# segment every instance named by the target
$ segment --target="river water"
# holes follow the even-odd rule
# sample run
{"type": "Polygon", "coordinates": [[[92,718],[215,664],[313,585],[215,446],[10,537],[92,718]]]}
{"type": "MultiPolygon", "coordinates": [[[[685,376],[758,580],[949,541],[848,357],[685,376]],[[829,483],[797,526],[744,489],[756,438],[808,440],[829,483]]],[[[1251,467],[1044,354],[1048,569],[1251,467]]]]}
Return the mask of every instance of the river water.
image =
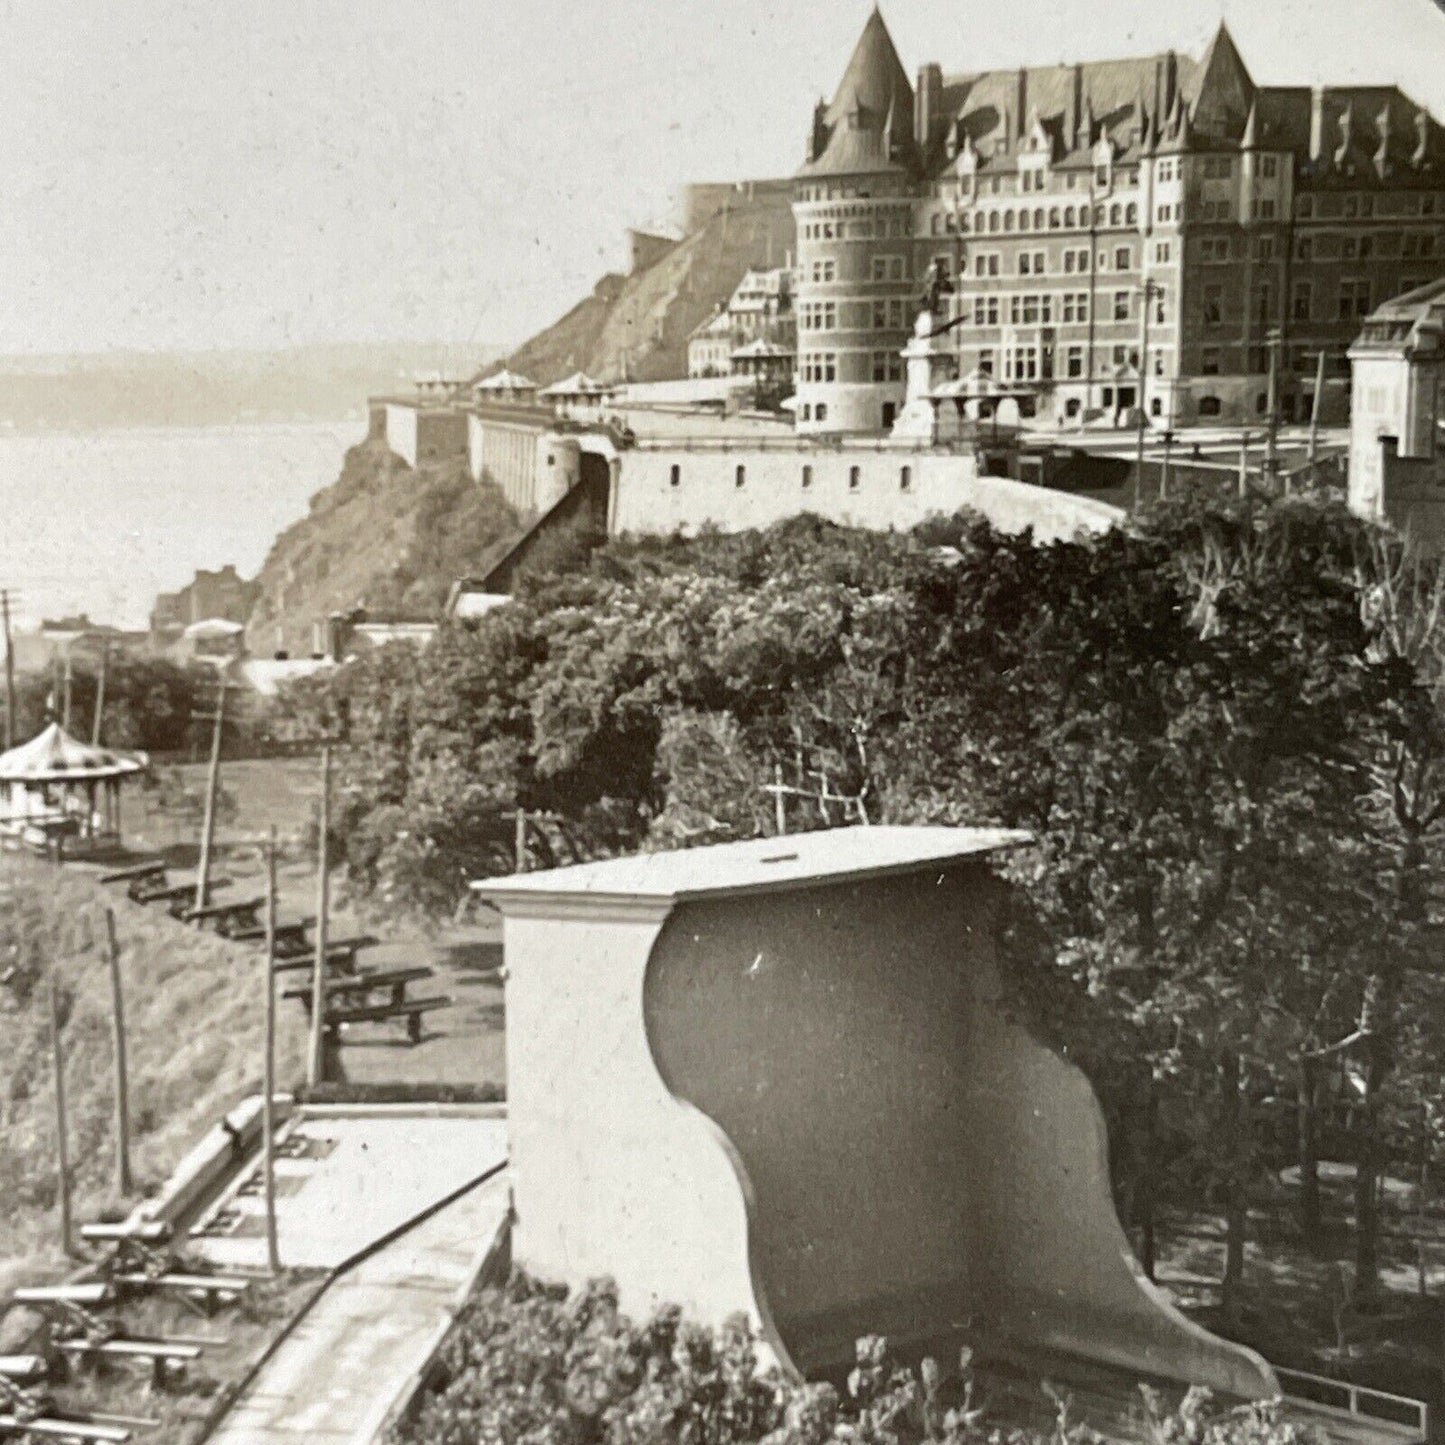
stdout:
{"type": "Polygon", "coordinates": [[[84,610],[95,620],[131,627],[144,626],[156,594],[183,586],[198,567],[215,568],[231,561],[247,577],[256,574],[278,532],[305,514],[310,496],[336,479],[346,449],[363,438],[365,421],[352,419],[331,422],[265,423],[197,428],[144,428],[76,433],[0,433],[0,584],[18,593],[18,615],[23,623],[84,610]]]}

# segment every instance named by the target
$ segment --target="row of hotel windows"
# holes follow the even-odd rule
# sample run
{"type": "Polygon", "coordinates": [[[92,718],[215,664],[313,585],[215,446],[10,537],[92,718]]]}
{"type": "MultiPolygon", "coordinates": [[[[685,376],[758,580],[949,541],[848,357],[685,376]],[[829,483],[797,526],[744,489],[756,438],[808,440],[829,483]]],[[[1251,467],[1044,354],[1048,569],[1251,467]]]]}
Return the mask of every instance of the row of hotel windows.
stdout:
{"type": "Polygon", "coordinates": [[[805,223],[802,228],[802,239],[817,240],[829,240],[905,238],[913,235],[913,219],[910,215],[861,219],[812,222],[805,223]]]}
{"type": "MultiPolygon", "coordinates": [[[[852,492],[861,489],[862,479],[862,468],[856,464],[848,467],[848,487],[852,492]]],[[[906,492],[911,490],[913,477],[911,465],[904,465],[899,468],[899,489],[906,492]]],[[[815,480],[815,469],[810,463],[801,466],[800,478],[801,486],[805,489],[811,488],[815,480]]],[[[681,465],[675,463],[670,466],[669,485],[673,488],[681,487],[683,478],[681,465]]],[[[747,483],[747,471],[745,463],[735,466],[734,483],[736,488],[742,489],[747,483]]],[[[826,421],[827,417],[826,404],[818,404],[815,414],[804,415],[804,420],[826,421]]]]}
{"type": "MultiPolygon", "coordinates": [[[[1367,316],[1372,309],[1372,288],[1369,279],[1349,278],[1339,281],[1336,297],[1336,319],[1340,321],[1354,321],[1367,316]]],[[[1296,281],[1291,296],[1291,318],[1300,321],[1314,320],[1316,289],[1312,281],[1296,281]]],[[[1224,312],[1225,288],[1220,284],[1209,284],[1202,289],[1202,320],[1205,325],[1223,325],[1226,319],[1224,312]]],[[[1274,288],[1267,282],[1259,284],[1254,290],[1252,311],[1255,319],[1261,322],[1273,321],[1274,288]]],[[[1412,280],[1404,285],[1404,290],[1412,289],[1415,284],[1412,280]]]]}

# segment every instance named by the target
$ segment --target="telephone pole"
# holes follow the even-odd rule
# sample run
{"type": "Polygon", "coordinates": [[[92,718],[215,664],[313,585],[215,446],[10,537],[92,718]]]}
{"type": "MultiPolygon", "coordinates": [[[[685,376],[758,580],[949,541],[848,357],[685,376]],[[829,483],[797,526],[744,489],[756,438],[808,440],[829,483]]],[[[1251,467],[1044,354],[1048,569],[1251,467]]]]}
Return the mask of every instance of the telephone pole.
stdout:
{"type": "Polygon", "coordinates": [[[280,1271],[275,1204],[274,1130],[276,980],[275,975],[276,881],[276,828],[272,825],[267,850],[266,940],[264,974],[265,997],[263,1087],[263,1186],[268,1267],[273,1276],[280,1271]]]}
{"type": "Polygon", "coordinates": [[[5,745],[7,750],[15,745],[15,683],[13,650],[11,628],[11,602],[12,594],[9,589],[0,588],[0,613],[3,617],[5,656],[6,711],[5,728],[5,745]]]}
{"type": "Polygon", "coordinates": [[[1142,484],[1145,452],[1146,408],[1147,379],[1149,374],[1149,351],[1150,309],[1152,301],[1163,296],[1162,286],[1151,280],[1145,280],[1142,289],[1143,308],[1141,350],[1138,371],[1139,380],[1136,455],[1136,479],[1135,490],[1136,506],[1142,484]]]}
{"type": "Polygon", "coordinates": [[[102,730],[108,662],[109,643],[107,639],[102,642],[92,729],[92,746],[99,746],[102,739],[102,730]]]}
{"type": "Polygon", "coordinates": [[[73,1253],[72,1224],[71,1175],[69,1157],[66,1095],[58,982],[52,970],[49,982],[50,1017],[56,1114],[58,1175],[62,1250],[67,1256],[73,1253]]]}
{"type": "Polygon", "coordinates": [[[1315,470],[1317,463],[1319,424],[1325,382],[1326,354],[1323,347],[1317,357],[1315,387],[1311,405],[1308,451],[1311,484],[1315,484],[1316,478],[1315,470]]]}
{"type": "Polygon", "coordinates": [[[328,845],[330,798],[331,746],[324,744],[321,756],[321,793],[319,813],[316,944],[312,984],[310,1043],[308,1065],[308,1083],[313,1087],[324,1080],[324,1064],[326,997],[326,961],[329,902],[329,849],[328,845]]]}
{"type": "Polygon", "coordinates": [[[1267,427],[1265,469],[1267,479],[1272,484],[1277,472],[1278,394],[1278,375],[1282,333],[1280,327],[1271,327],[1267,334],[1268,363],[1267,404],[1267,427]]]}
{"type": "Polygon", "coordinates": [[[132,1177],[129,1146],[130,1127],[129,1118],[127,1057],[119,947],[113,909],[107,907],[105,911],[108,959],[112,994],[112,1020],[115,1084],[116,1184],[118,1194],[123,1198],[132,1193],[132,1177]]]}
{"type": "Polygon", "coordinates": [[[219,676],[219,691],[216,709],[212,717],[213,726],[196,888],[195,907],[199,909],[207,905],[217,797],[219,783],[220,763],[227,681],[223,672],[219,676]]]}

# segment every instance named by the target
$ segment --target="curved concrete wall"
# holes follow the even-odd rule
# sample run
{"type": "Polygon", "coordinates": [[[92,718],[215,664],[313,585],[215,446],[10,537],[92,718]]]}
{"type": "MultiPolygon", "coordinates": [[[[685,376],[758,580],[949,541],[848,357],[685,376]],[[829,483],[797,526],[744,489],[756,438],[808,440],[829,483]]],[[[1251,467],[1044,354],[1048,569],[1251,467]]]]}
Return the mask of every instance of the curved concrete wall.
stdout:
{"type": "Polygon", "coordinates": [[[1102,1119],[1088,1081],[1001,1010],[992,923],[1001,886],[984,867],[964,866],[905,878],[678,906],[653,947],[644,990],[646,1033],[666,1086],[713,1119],[732,1145],[747,1197],[752,1298],[793,1362],[808,1372],[846,1364],[857,1336],[881,1331],[902,1344],[936,1343],[965,1333],[985,1347],[1049,1348],[1250,1397],[1277,1393],[1269,1368],[1250,1351],[1217,1339],[1190,1323],[1141,1277],[1113,1208],[1102,1119]]]}

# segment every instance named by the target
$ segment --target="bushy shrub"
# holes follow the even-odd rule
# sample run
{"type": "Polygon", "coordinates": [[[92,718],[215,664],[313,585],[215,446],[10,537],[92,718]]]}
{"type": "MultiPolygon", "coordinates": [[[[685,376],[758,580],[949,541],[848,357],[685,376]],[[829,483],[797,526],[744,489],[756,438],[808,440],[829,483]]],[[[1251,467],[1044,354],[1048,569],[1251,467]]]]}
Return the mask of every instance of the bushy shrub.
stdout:
{"type": "MultiPolygon", "coordinates": [[[[926,1357],[915,1369],[894,1362],[881,1335],[861,1338],[843,1399],[830,1385],[800,1382],[761,1362],[755,1339],[741,1318],[713,1331],[684,1320],[676,1308],[665,1308],[642,1326],[622,1315],[613,1283],[598,1280],[573,1296],[517,1272],[505,1288],[485,1290],[467,1309],[443,1357],[443,1382],[394,1433],[391,1445],[769,1445],[1097,1445],[1106,1437],[1071,1419],[1072,1400],[1044,1383],[1055,1419],[1051,1431],[1031,1430],[990,1421],[976,1389],[972,1351],[964,1348],[953,1371],[926,1357]]],[[[1171,1409],[1159,1392],[1142,1386],[1129,1433],[1154,1445],[1325,1445],[1320,1431],[1282,1418],[1276,1401],[1220,1409],[1207,1389],[1192,1389],[1171,1409]]]]}

